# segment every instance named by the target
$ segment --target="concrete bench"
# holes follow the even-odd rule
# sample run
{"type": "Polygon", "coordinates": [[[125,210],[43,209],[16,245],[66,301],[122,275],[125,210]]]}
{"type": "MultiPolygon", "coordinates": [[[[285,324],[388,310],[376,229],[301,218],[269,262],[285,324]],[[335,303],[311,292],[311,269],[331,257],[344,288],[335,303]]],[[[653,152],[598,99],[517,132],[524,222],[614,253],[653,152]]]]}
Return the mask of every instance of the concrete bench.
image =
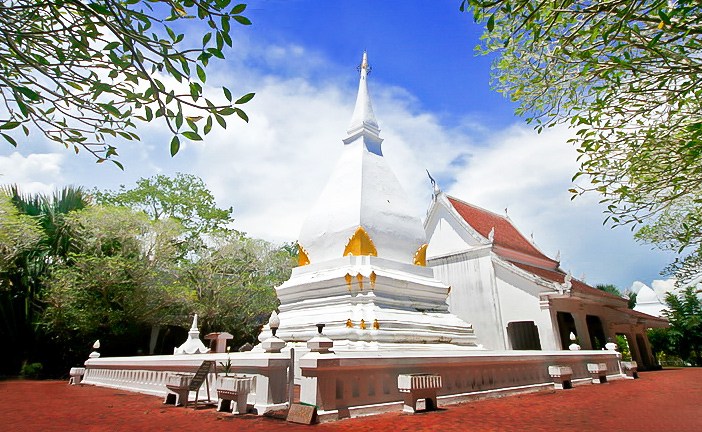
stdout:
{"type": "Polygon", "coordinates": [[[638,377],[637,363],[634,361],[629,361],[627,362],[621,362],[621,366],[627,378],[633,379],[637,379],[638,377]]]}
{"type": "Polygon", "coordinates": [[[402,374],[398,376],[398,391],[405,394],[403,412],[415,413],[417,410],[417,403],[420,399],[424,399],[425,409],[427,411],[434,410],[438,407],[437,402],[437,390],[442,389],[442,381],[441,376],[428,374],[402,374]]]}
{"type": "Polygon", "coordinates": [[[221,376],[218,379],[218,386],[217,390],[218,398],[217,412],[230,412],[234,414],[245,414],[247,411],[247,402],[248,396],[251,391],[253,384],[254,377],[238,376],[235,377],[221,376]]]}
{"type": "Polygon", "coordinates": [[[70,369],[69,376],[70,376],[69,380],[69,384],[72,385],[77,385],[81,384],[83,377],[85,374],[85,368],[79,367],[75,367],[70,369]]]}
{"type": "Polygon", "coordinates": [[[592,383],[595,384],[607,383],[607,367],[605,363],[587,363],[588,372],[589,372],[592,379],[592,383]]]}
{"type": "Polygon", "coordinates": [[[563,390],[572,388],[572,368],[568,366],[553,365],[548,367],[549,374],[553,380],[555,389],[563,390]]]}

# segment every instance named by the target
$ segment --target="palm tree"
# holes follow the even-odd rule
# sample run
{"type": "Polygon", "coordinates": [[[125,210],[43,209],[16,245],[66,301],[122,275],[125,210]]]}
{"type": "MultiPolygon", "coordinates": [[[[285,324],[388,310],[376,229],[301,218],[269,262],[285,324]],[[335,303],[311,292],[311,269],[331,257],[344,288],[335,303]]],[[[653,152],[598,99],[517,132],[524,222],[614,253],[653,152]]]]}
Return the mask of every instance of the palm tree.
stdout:
{"type": "Polygon", "coordinates": [[[17,372],[21,364],[34,356],[37,350],[37,340],[41,337],[37,322],[43,308],[41,301],[43,282],[48,274],[52,264],[69,260],[70,237],[63,219],[69,212],[81,209],[91,204],[91,198],[82,187],[65,187],[52,195],[36,194],[22,194],[17,185],[3,187],[3,192],[10,196],[13,203],[19,212],[36,218],[44,234],[43,240],[35,247],[19,256],[13,269],[7,276],[9,289],[0,293],[0,316],[2,320],[0,327],[0,337],[9,342],[9,346],[19,348],[8,355],[0,356],[0,373],[13,374],[17,372]]]}

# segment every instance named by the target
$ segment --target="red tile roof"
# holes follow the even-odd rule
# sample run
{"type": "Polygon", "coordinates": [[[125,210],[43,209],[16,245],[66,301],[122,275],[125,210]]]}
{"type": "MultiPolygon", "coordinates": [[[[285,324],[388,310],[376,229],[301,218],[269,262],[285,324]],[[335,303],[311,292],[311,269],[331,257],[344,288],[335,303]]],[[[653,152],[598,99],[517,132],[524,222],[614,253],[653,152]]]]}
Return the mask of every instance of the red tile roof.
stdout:
{"type": "Polygon", "coordinates": [[[555,268],[558,263],[542,253],[516,229],[510,220],[504,217],[449,196],[447,196],[448,200],[463,219],[481,235],[487,237],[494,226],[494,245],[528,255],[540,259],[544,259],[553,262],[555,268]]]}

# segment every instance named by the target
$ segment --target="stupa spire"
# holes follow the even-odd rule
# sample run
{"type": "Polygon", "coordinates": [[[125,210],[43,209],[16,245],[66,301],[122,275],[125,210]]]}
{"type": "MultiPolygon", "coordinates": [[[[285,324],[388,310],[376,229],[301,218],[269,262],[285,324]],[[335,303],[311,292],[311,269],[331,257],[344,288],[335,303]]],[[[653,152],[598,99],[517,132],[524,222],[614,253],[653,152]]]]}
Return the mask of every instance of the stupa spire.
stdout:
{"type": "Polygon", "coordinates": [[[371,69],[368,60],[367,52],[364,51],[361,64],[359,65],[360,77],[356,102],[351,121],[347,130],[348,138],[343,141],[347,142],[361,134],[380,140],[379,135],[380,131],[372,106],[367,84],[367,77],[371,69]]]}

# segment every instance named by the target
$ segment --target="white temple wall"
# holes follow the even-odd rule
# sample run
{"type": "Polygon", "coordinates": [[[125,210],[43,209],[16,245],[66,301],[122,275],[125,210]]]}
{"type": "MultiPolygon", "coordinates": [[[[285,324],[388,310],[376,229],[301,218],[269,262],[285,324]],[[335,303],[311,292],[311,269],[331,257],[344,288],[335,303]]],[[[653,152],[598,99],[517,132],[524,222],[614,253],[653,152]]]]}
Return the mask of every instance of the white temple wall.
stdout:
{"type": "Polygon", "coordinates": [[[537,327],[542,350],[558,350],[560,347],[555,336],[554,323],[549,310],[541,307],[539,294],[544,291],[544,287],[513,272],[500,266],[495,266],[498,297],[500,304],[502,327],[502,334],[505,339],[506,349],[513,349],[507,335],[507,326],[510,322],[533,321],[537,327]]]}
{"type": "Polygon", "coordinates": [[[427,264],[434,268],[435,276],[452,287],[447,300],[449,307],[449,311],[465,321],[473,325],[478,343],[488,349],[501,350],[506,349],[504,335],[499,324],[500,320],[499,303],[497,299],[493,265],[490,256],[489,247],[445,257],[433,259],[427,264]]]}

